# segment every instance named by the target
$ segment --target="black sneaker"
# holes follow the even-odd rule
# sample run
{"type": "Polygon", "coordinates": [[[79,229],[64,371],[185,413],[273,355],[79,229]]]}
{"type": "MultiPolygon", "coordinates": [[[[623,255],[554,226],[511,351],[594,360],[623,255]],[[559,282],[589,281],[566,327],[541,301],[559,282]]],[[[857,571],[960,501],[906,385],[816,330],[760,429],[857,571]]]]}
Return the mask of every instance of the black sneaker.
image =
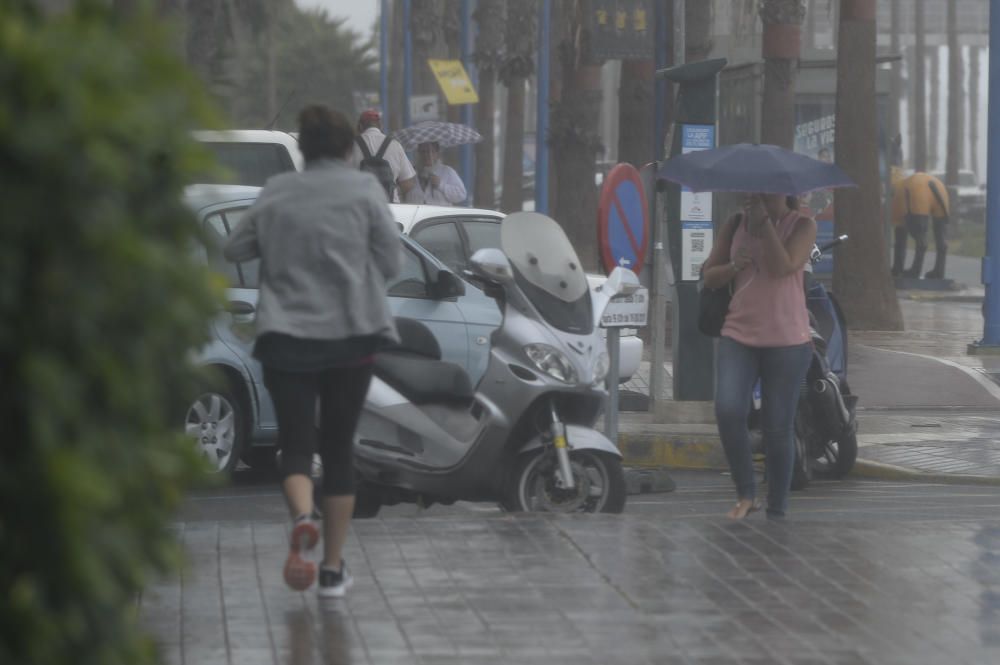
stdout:
{"type": "Polygon", "coordinates": [[[347,591],[353,584],[353,578],[350,574],[345,563],[341,561],[341,570],[337,571],[324,566],[320,568],[319,577],[318,595],[323,598],[337,598],[344,597],[347,591]]]}

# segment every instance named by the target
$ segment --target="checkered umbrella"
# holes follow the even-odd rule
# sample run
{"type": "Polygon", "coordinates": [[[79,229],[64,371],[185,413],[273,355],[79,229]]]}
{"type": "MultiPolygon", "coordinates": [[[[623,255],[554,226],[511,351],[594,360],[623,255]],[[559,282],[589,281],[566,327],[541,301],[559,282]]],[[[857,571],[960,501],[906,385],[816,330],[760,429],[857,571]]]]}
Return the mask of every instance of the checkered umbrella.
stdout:
{"type": "Polygon", "coordinates": [[[394,137],[403,145],[406,150],[415,150],[420,143],[436,142],[443,148],[479,142],[482,138],[480,134],[471,127],[461,124],[430,120],[421,122],[395,132],[394,137]]]}

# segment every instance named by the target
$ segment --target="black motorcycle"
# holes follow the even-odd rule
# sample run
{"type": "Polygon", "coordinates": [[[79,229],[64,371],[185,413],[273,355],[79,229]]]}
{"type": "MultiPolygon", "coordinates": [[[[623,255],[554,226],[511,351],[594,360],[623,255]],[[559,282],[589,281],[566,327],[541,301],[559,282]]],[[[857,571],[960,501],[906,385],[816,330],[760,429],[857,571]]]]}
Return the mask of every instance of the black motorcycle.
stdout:
{"type": "MultiPolygon", "coordinates": [[[[810,273],[806,273],[805,294],[814,349],[812,359],[800,393],[795,420],[795,462],[791,488],[795,490],[804,489],[813,478],[836,479],[844,477],[854,466],[858,451],[856,411],[858,397],[851,393],[847,380],[847,334],[845,317],[835,297],[810,273]]],[[[748,422],[755,454],[764,454],[761,427],[761,394],[759,379],[753,391],[753,403],[748,422]]],[[[826,252],[847,239],[845,234],[820,247],[814,247],[810,257],[811,263],[816,264],[826,252]]]]}

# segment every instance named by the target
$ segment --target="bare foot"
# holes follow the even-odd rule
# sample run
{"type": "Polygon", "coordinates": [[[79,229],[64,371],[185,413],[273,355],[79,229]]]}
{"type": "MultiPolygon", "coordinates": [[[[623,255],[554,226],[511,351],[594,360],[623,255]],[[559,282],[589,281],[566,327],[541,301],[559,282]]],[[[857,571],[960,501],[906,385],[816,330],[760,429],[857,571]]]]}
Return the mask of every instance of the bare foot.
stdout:
{"type": "Polygon", "coordinates": [[[734,520],[742,520],[750,514],[760,509],[760,504],[752,499],[740,499],[732,509],[727,514],[727,518],[734,520]]]}

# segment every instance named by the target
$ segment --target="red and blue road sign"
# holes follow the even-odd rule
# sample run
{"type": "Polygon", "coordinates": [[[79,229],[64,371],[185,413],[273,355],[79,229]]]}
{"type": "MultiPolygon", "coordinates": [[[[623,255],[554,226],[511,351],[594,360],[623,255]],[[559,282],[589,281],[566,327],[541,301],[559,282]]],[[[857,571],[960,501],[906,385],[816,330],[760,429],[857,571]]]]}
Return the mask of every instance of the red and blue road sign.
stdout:
{"type": "Polygon", "coordinates": [[[615,166],[604,180],[598,206],[598,241],[601,260],[605,271],[609,273],[616,267],[625,267],[639,274],[643,266],[650,235],[649,211],[642,181],[638,170],[630,164],[622,163],[615,166]]]}

